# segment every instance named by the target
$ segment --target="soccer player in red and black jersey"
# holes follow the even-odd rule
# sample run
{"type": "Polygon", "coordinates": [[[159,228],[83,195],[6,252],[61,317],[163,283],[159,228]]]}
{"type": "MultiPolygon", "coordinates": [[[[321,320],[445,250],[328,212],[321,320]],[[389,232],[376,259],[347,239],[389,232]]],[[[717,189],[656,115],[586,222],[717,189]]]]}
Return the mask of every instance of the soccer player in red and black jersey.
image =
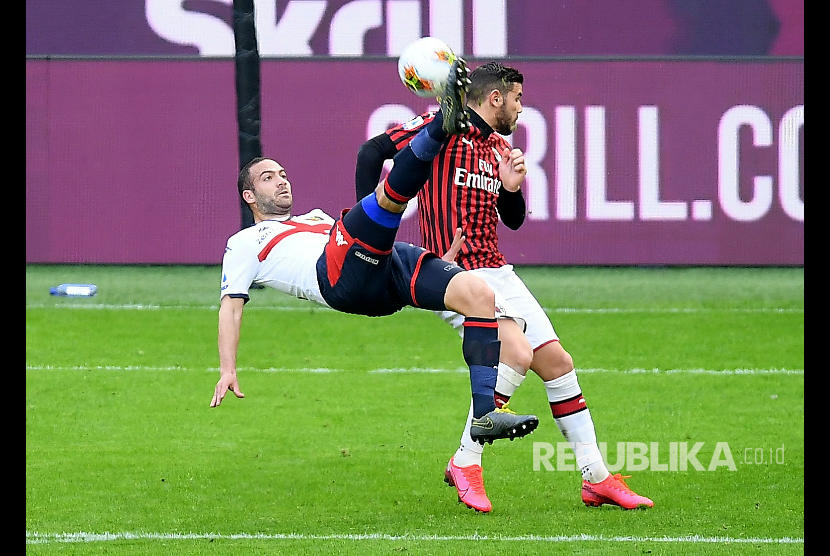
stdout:
{"type": "MultiPolygon", "coordinates": [[[[505,406],[530,369],[542,379],[554,421],[573,450],[582,475],[581,497],[586,506],[613,504],[627,509],[654,506],[652,501],[633,492],[618,474],[610,474],[599,450],[592,418],[579,384],[571,355],[563,348],[548,316],[499,250],[497,227],[499,219],[510,229],[517,230],[524,221],[526,209],[520,182],[503,183],[499,175],[500,161],[506,158],[512,168],[525,174],[523,152],[510,146],[504,136],[514,132],[522,107],[523,75],[517,70],[497,62],[489,62],[471,71],[467,105],[471,126],[467,132],[450,138],[433,161],[428,183],[417,194],[419,220],[423,247],[440,254],[449,250],[456,229],[460,227],[466,239],[456,259],[458,265],[483,277],[495,292],[500,315],[499,332],[501,351],[495,397],[497,406],[505,406]]],[[[378,183],[385,160],[393,158],[422,127],[442,116],[440,112],[422,114],[368,140],[359,151],[356,172],[356,193],[358,200],[375,189],[378,183]]],[[[456,487],[459,498],[469,507],[488,512],[492,506],[484,488],[481,463],[483,447],[469,437],[469,415],[459,448],[449,461],[445,473],[445,482],[456,487]]],[[[462,317],[446,310],[440,315],[463,336],[462,317]]]]}
{"type": "MultiPolygon", "coordinates": [[[[472,111],[471,116],[473,125],[467,134],[454,137],[434,162],[428,187],[421,190],[418,196],[418,210],[420,222],[433,222],[433,226],[421,226],[422,246],[438,253],[445,253],[452,242],[456,228],[462,227],[467,238],[455,262],[467,270],[483,267],[496,268],[508,263],[499,250],[496,229],[499,218],[511,229],[518,229],[525,219],[525,202],[520,189],[510,190],[504,187],[498,176],[498,164],[503,156],[510,156],[511,148],[508,142],[495,132],[472,111]]],[[[379,170],[385,159],[407,145],[410,139],[424,126],[435,118],[437,113],[426,113],[405,125],[395,127],[369,141],[361,150],[363,164],[358,165],[357,172],[367,172],[366,178],[360,176],[356,179],[358,198],[371,191],[371,182],[377,182],[379,170]]],[[[514,157],[522,155],[517,149],[514,157]]]]}

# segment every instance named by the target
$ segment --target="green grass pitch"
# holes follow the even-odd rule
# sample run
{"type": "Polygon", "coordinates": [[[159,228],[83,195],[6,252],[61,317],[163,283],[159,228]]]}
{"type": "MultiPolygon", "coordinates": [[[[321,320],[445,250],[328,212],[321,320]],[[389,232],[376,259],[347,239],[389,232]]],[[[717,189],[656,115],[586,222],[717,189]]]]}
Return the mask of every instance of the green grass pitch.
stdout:
{"type": "Polygon", "coordinates": [[[220,408],[208,408],[218,375],[216,341],[219,267],[28,265],[26,273],[26,552],[33,554],[483,554],[503,550],[518,554],[799,554],[804,552],[804,280],[803,268],[517,268],[550,316],[565,348],[573,355],[580,382],[610,464],[628,476],[629,486],[656,501],[653,510],[584,507],[579,497],[580,477],[550,414],[541,380],[532,373],[516,393],[510,406],[540,416],[540,427],[524,440],[497,442],[484,450],[484,479],[494,510],[480,515],[458,503],[454,490],[442,482],[443,467],[456,448],[470,400],[459,337],[433,314],[409,308],[383,319],[344,315],[267,290],[254,290],[245,311],[238,363],[244,400],[228,395],[220,408]],[[48,287],[65,282],[96,282],[100,292],[93,298],[51,298],[48,287]]]}

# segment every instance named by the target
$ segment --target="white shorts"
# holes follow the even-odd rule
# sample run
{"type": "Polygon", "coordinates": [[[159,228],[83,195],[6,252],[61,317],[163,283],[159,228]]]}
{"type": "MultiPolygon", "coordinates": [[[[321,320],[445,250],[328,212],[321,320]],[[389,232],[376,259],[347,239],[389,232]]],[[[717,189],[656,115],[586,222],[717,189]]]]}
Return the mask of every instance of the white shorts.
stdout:
{"type": "MultiPolygon", "coordinates": [[[[534,351],[542,345],[559,339],[550,320],[538,302],[521,279],[514,271],[512,265],[508,264],[498,268],[481,268],[470,271],[486,281],[495,292],[497,318],[513,318],[525,331],[525,335],[534,351]]],[[[462,336],[464,316],[452,311],[435,312],[455,329],[462,336]]]]}

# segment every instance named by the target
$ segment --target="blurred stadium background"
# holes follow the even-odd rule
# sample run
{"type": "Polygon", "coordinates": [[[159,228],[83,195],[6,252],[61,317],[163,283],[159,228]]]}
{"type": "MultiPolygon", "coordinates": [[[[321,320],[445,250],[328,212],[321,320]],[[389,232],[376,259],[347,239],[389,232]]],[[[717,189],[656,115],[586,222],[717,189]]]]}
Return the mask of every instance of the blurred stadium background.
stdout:
{"type": "MultiPolygon", "coordinates": [[[[511,263],[539,265],[804,265],[804,212],[804,8],[802,0],[661,0],[570,2],[487,0],[357,0],[300,1],[248,0],[255,10],[258,55],[260,144],[263,152],[280,160],[294,179],[299,211],[318,206],[334,214],[354,202],[352,162],[364,139],[430,106],[407,92],[397,80],[395,56],[409,40],[429,34],[443,38],[474,65],[501,58],[525,73],[525,109],[512,142],[526,151],[530,165],[526,188],[530,215],[521,233],[504,232],[501,245],[511,263]]],[[[243,154],[240,144],[234,8],[233,0],[148,0],[141,2],[26,0],[26,263],[165,264],[220,264],[225,239],[244,224],[234,181],[243,154]]],[[[417,241],[415,217],[406,219],[401,238],[417,241]]]]}

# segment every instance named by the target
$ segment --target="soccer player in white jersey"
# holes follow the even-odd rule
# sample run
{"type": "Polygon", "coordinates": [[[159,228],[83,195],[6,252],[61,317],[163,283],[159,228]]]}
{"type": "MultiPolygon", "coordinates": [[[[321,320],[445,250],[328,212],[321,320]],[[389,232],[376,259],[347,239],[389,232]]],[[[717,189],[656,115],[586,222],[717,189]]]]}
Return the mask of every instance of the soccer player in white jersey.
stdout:
{"type": "MultiPolygon", "coordinates": [[[[375,316],[390,315],[406,305],[431,310],[452,310],[464,315],[462,353],[469,368],[473,405],[471,432],[473,439],[483,445],[498,439],[522,437],[534,430],[539,421],[534,415],[521,415],[496,407],[494,398],[500,347],[494,294],[485,281],[425,249],[394,240],[408,199],[413,198],[426,180],[433,159],[449,136],[463,132],[469,125],[464,99],[469,82],[465,61],[458,59],[452,66],[452,76],[440,101],[444,121],[428,127],[395,157],[396,167],[382,184],[335,220],[320,209],[301,215],[293,215],[293,188],[284,167],[271,158],[255,158],[241,169],[238,181],[239,194],[252,210],[254,224],[229,237],[223,258],[218,327],[220,374],[210,406],[218,407],[229,390],[243,398],[237,375],[236,364],[243,310],[251,284],[258,284],[347,313],[375,316]]],[[[525,171],[523,159],[505,159],[502,170],[508,179],[522,180],[525,171]]]]}

